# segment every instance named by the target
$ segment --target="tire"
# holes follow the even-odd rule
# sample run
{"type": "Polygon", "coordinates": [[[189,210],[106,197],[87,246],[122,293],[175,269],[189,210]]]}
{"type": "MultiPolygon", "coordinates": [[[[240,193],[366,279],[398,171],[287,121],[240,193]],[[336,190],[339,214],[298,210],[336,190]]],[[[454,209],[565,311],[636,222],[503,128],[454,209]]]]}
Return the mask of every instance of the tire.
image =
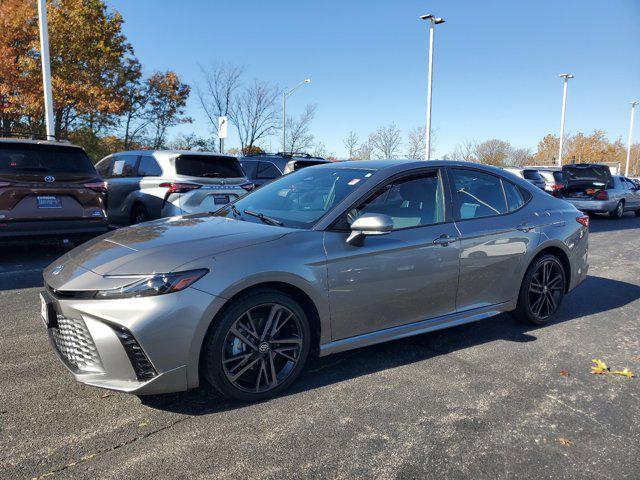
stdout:
{"type": "Polygon", "coordinates": [[[203,344],[200,362],[201,376],[208,384],[225,397],[245,402],[255,402],[276,396],[285,390],[298,378],[306,363],[311,345],[311,331],[306,313],[293,298],[279,291],[266,289],[250,292],[234,300],[212,324],[203,344]]]}
{"type": "Polygon", "coordinates": [[[621,219],[623,217],[624,213],[624,201],[620,200],[617,205],[615,209],[609,212],[610,217],[617,219],[621,219]]]}
{"type": "Polygon", "coordinates": [[[544,325],[553,320],[558,311],[564,296],[567,281],[565,272],[561,262],[554,254],[544,254],[535,260],[529,267],[524,277],[519,293],[517,306],[512,315],[518,320],[538,325],[544,325]],[[547,271],[549,272],[548,279],[544,281],[544,276],[547,271]],[[547,299],[538,301],[544,295],[547,299]]]}
{"type": "Polygon", "coordinates": [[[143,223],[150,220],[149,214],[145,206],[141,204],[135,204],[131,212],[131,224],[138,224],[143,223]]]}

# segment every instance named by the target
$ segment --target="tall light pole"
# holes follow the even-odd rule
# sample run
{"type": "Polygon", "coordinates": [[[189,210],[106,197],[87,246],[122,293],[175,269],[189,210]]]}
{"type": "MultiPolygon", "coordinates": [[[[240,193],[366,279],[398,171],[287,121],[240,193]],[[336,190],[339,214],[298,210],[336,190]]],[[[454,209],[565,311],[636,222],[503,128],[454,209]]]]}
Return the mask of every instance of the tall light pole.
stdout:
{"type": "Polygon", "coordinates": [[[565,73],[558,76],[564,79],[563,94],[562,108],[561,125],[560,133],[559,150],[557,162],[557,166],[562,167],[562,156],[564,137],[565,115],[566,110],[567,88],[568,84],[568,80],[575,77],[571,74],[565,73]]]}
{"type": "Polygon", "coordinates": [[[311,83],[311,78],[306,78],[298,84],[293,88],[287,92],[283,92],[282,97],[282,153],[286,152],[286,98],[303,85],[307,83],[311,83]]]}
{"type": "Polygon", "coordinates": [[[631,154],[632,139],[634,119],[635,109],[639,102],[637,101],[630,102],[631,106],[631,111],[629,131],[628,140],[625,172],[625,176],[629,177],[630,152],[631,154]]]}
{"type": "Polygon", "coordinates": [[[53,111],[53,104],[50,67],[48,31],[47,15],[46,0],[38,0],[39,29],[40,37],[40,47],[42,68],[45,109],[45,122],[47,139],[55,139],[55,133],[53,111]]]}
{"type": "Polygon", "coordinates": [[[434,35],[435,25],[446,22],[443,18],[436,17],[430,14],[420,16],[422,20],[429,20],[429,50],[428,73],[427,110],[426,130],[425,137],[425,159],[430,160],[431,125],[431,113],[432,91],[433,62],[434,42],[434,35]]]}

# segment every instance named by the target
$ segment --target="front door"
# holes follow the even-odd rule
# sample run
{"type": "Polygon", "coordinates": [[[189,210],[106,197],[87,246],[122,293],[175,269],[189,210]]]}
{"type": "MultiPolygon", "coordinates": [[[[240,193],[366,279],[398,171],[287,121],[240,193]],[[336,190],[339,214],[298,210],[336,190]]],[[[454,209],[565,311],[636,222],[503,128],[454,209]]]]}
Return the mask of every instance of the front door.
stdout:
{"type": "Polygon", "coordinates": [[[386,185],[352,210],[331,229],[326,232],[324,238],[327,260],[329,299],[331,311],[332,341],[440,316],[454,312],[458,278],[459,250],[458,234],[454,224],[445,217],[444,184],[438,169],[398,179],[386,185]],[[349,224],[364,213],[379,213],[389,215],[394,221],[394,230],[386,235],[366,237],[362,246],[353,246],[346,243],[349,224]],[[446,236],[450,241],[442,241],[446,236]]]}

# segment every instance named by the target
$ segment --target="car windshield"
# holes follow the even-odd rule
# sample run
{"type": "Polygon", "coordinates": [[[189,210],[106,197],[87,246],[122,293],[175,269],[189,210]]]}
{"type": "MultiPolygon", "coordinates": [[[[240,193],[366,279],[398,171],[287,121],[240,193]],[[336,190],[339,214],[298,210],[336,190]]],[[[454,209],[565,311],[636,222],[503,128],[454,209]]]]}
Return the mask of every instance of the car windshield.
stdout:
{"type": "Polygon", "coordinates": [[[245,176],[239,162],[234,158],[222,156],[190,155],[181,155],[175,159],[176,174],[186,176],[212,178],[237,178],[245,176]]]}
{"type": "Polygon", "coordinates": [[[86,153],[81,148],[55,145],[21,144],[13,144],[8,143],[0,145],[0,172],[5,174],[14,173],[36,172],[49,173],[64,173],[95,174],[95,168],[86,153]]]}
{"type": "Polygon", "coordinates": [[[241,218],[248,221],[281,224],[286,227],[305,229],[312,227],[319,219],[371,176],[375,172],[367,169],[310,167],[302,169],[271,182],[243,197],[231,205],[226,206],[216,212],[215,215],[233,218],[241,218]]]}

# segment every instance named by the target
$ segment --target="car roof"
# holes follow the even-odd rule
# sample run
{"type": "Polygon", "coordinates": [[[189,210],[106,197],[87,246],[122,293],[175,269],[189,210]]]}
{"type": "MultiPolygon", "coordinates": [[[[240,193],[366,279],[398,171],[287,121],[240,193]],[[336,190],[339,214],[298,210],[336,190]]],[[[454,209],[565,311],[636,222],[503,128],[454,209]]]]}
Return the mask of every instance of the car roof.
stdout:
{"type": "Polygon", "coordinates": [[[456,167],[477,168],[498,174],[502,173],[504,169],[489,165],[471,162],[443,160],[430,160],[426,161],[422,160],[380,159],[382,160],[354,160],[338,162],[332,162],[325,164],[317,165],[307,168],[350,168],[380,170],[396,170],[400,171],[428,167],[456,167]]]}
{"type": "Polygon", "coordinates": [[[113,155],[121,155],[125,154],[134,155],[149,155],[160,158],[162,157],[167,158],[183,155],[198,156],[210,156],[223,157],[232,160],[237,160],[237,157],[232,155],[222,154],[217,152],[203,151],[180,150],[170,149],[145,149],[141,150],[135,150],[115,152],[113,155]]]}
{"type": "Polygon", "coordinates": [[[82,147],[69,143],[71,142],[52,140],[24,139],[20,138],[8,138],[0,137],[0,143],[25,144],[36,145],[53,146],[57,146],[77,148],[82,148],[82,147]]]}

